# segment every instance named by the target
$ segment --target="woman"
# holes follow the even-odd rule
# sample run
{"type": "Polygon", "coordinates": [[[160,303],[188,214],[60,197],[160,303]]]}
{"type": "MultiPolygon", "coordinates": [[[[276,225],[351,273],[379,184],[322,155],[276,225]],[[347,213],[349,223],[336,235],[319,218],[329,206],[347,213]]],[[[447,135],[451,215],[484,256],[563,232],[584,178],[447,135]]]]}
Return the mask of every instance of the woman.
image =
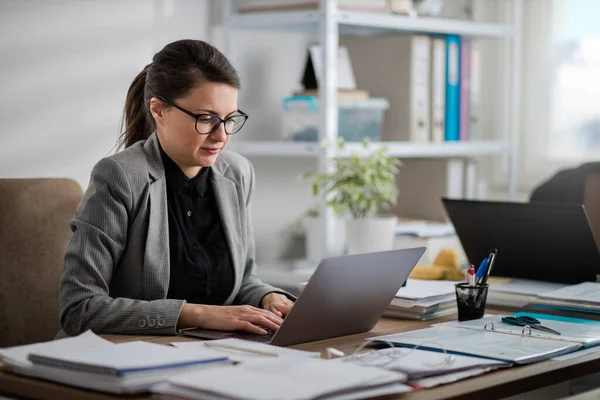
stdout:
{"type": "Polygon", "coordinates": [[[255,275],[254,244],[249,208],[254,186],[254,172],[248,160],[237,154],[223,152],[231,135],[239,131],[248,117],[237,108],[239,81],[237,73],[222,53],[204,41],[184,40],[169,44],[154,56],[153,61],[135,78],[127,94],[124,117],[126,128],[121,138],[125,150],[100,161],[93,169],[89,186],[71,224],[73,236],[66,253],[60,292],[60,320],[64,333],[74,335],[90,329],[97,333],[146,334],[175,334],[178,329],[190,327],[224,330],[245,330],[258,334],[277,329],[293,304],[289,294],[261,282],[255,275]]]}

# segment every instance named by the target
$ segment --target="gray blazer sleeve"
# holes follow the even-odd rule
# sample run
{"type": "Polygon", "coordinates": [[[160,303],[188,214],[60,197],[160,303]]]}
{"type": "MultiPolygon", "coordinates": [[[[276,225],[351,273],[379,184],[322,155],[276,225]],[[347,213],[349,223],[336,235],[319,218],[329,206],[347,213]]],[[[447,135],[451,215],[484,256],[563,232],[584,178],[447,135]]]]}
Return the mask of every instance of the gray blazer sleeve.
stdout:
{"type": "Polygon", "coordinates": [[[262,298],[267,294],[273,292],[284,294],[293,301],[296,300],[294,296],[282,290],[262,282],[256,275],[255,246],[253,227],[250,214],[250,209],[251,199],[254,191],[255,175],[252,165],[248,162],[250,174],[248,193],[246,200],[246,222],[245,220],[247,244],[246,261],[241,286],[238,294],[234,302],[238,304],[248,304],[259,308],[262,298]]]}
{"type": "MultiPolygon", "coordinates": [[[[178,317],[185,301],[167,299],[148,301],[125,298],[113,298],[108,294],[114,270],[119,264],[128,240],[128,227],[132,213],[133,203],[133,196],[126,172],[116,159],[104,158],[93,169],[89,186],[70,224],[73,236],[66,252],[59,296],[60,322],[62,329],[69,335],[75,335],[89,329],[97,333],[148,334],[175,334],[178,317]],[[153,327],[140,322],[151,319],[156,322],[153,327]]],[[[141,275],[140,282],[131,282],[132,285],[141,284],[141,275]]]]}

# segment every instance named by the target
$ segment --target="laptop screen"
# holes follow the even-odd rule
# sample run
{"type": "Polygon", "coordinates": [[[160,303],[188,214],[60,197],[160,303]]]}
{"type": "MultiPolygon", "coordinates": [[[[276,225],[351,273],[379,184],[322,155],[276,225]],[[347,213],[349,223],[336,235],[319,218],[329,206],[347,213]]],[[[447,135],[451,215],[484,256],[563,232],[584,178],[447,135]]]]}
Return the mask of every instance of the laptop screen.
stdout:
{"type": "Polygon", "coordinates": [[[499,249],[491,275],[566,283],[579,283],[585,281],[596,281],[600,270],[600,255],[583,205],[569,204],[491,202],[442,199],[445,208],[470,262],[477,266],[488,255],[491,248],[499,249]]]}

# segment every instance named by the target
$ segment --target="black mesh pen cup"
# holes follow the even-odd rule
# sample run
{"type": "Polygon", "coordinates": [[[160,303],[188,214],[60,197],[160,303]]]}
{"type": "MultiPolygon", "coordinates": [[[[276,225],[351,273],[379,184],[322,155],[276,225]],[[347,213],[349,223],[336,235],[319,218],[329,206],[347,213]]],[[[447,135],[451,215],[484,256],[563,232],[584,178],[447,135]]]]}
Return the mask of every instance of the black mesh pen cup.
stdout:
{"type": "Polygon", "coordinates": [[[455,285],[455,289],[457,302],[458,316],[458,321],[467,321],[482,318],[485,312],[485,308],[489,284],[481,285],[471,286],[466,283],[459,283],[455,285]]]}

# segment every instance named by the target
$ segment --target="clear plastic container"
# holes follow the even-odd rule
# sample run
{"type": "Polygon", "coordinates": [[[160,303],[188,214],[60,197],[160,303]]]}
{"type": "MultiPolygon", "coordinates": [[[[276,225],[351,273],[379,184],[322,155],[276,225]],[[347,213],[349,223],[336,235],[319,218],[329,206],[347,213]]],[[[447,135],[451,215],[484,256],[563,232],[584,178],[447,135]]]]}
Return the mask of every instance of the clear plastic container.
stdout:
{"type": "MultiPolygon", "coordinates": [[[[338,100],[338,136],[342,137],[347,141],[362,141],[365,136],[373,141],[381,141],[381,133],[384,111],[389,108],[389,102],[383,98],[371,98],[362,100],[338,100]]],[[[320,124],[319,109],[319,100],[311,96],[291,96],[283,99],[283,117],[282,132],[284,140],[301,141],[318,141],[320,124]]]]}

